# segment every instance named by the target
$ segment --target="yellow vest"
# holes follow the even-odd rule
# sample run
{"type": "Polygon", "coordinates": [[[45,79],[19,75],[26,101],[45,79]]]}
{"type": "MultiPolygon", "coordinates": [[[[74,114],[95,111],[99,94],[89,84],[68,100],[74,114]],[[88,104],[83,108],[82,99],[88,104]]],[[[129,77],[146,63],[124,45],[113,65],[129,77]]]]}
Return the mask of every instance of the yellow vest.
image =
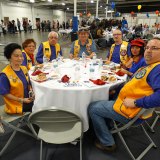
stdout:
{"type": "MultiPolygon", "coordinates": [[[[120,59],[121,63],[125,65],[129,60],[130,58],[127,54],[127,52],[128,42],[124,41],[123,40],[120,48],[120,59]]],[[[110,51],[109,60],[110,62],[111,60],[115,46],[115,45],[114,43],[111,47],[110,51]]]]}
{"type": "MultiPolygon", "coordinates": [[[[44,42],[42,43],[43,45],[43,55],[44,53],[46,57],[50,59],[51,55],[51,50],[50,46],[49,41],[44,42]]],[[[57,57],[60,51],[60,44],[58,43],[55,44],[56,57],[57,57]]]]}
{"type": "MultiPolygon", "coordinates": [[[[153,64],[143,68],[140,68],[135,74],[132,80],[127,83],[126,84],[121,90],[116,101],[115,102],[113,106],[114,111],[129,119],[135,117],[142,108],[135,107],[133,108],[125,107],[123,104],[123,100],[126,98],[139,99],[145,96],[149,96],[150,95],[154,92],[153,90],[148,84],[146,80],[148,75],[154,67],[160,64],[160,62],[153,64]]],[[[149,117],[153,115],[152,114],[148,114],[148,115],[143,116],[140,118],[145,119],[149,117]]]]}
{"type": "MultiPolygon", "coordinates": [[[[9,81],[11,89],[10,87],[10,94],[14,95],[15,96],[20,98],[24,98],[24,87],[22,82],[17,75],[13,70],[10,65],[7,65],[5,69],[1,72],[5,73],[9,81]]],[[[22,114],[22,104],[20,102],[12,100],[6,97],[4,97],[5,105],[5,112],[9,114],[22,114]]],[[[21,68],[26,78],[29,84],[28,72],[27,68],[25,66],[21,66],[21,68]]]]}
{"type": "MultiPolygon", "coordinates": [[[[78,57],[78,56],[80,49],[79,40],[76,40],[74,44],[74,56],[73,54],[74,58],[78,57]]],[[[88,39],[88,44],[85,45],[88,47],[86,47],[88,54],[90,52],[90,48],[92,44],[92,40],[90,39],[88,39]]]]}
{"type": "Polygon", "coordinates": [[[28,55],[24,50],[21,51],[24,53],[25,53],[27,60],[27,66],[26,66],[29,71],[32,66],[32,61],[28,55]]]}

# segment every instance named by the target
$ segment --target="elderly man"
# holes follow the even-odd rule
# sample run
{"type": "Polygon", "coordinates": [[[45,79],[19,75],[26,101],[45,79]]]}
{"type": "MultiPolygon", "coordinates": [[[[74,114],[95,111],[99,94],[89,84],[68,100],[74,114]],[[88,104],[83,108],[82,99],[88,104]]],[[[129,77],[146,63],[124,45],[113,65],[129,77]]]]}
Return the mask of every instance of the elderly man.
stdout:
{"type": "Polygon", "coordinates": [[[113,31],[113,38],[115,42],[111,47],[109,54],[107,55],[107,59],[109,62],[112,61],[119,64],[123,64],[121,65],[128,67],[126,66],[128,61],[129,61],[131,55],[130,46],[128,42],[122,40],[122,32],[118,29],[117,29],[113,31]]]}
{"type": "Polygon", "coordinates": [[[88,29],[81,29],[78,31],[78,35],[79,39],[73,42],[71,48],[69,57],[72,59],[74,58],[76,59],[82,57],[82,53],[85,52],[85,54],[86,54],[88,58],[92,58],[93,57],[93,53],[96,53],[97,52],[95,42],[90,39],[89,38],[89,33],[88,29]]]}
{"type": "Polygon", "coordinates": [[[41,43],[38,49],[38,52],[36,56],[36,61],[41,64],[42,62],[43,64],[43,56],[45,55],[48,59],[48,61],[53,61],[51,60],[56,59],[59,54],[62,55],[62,51],[59,43],[57,43],[58,39],[58,34],[55,32],[53,31],[49,33],[48,36],[48,41],[44,42],[42,42],[42,45],[41,43]]]}
{"type": "MultiPolygon", "coordinates": [[[[149,109],[150,108],[159,107],[160,105],[159,97],[160,93],[160,46],[160,38],[154,38],[149,41],[145,49],[144,57],[147,64],[147,66],[138,70],[134,75],[130,81],[124,85],[120,92],[116,101],[100,101],[91,103],[89,107],[89,114],[92,120],[95,132],[97,137],[99,141],[95,142],[96,147],[102,150],[107,151],[114,151],[116,147],[115,142],[109,130],[109,123],[111,119],[125,124],[130,121],[130,119],[134,118],[140,111],[143,108],[149,109]]],[[[153,115],[150,114],[146,117],[142,117],[142,119],[148,118],[153,115]]]]}

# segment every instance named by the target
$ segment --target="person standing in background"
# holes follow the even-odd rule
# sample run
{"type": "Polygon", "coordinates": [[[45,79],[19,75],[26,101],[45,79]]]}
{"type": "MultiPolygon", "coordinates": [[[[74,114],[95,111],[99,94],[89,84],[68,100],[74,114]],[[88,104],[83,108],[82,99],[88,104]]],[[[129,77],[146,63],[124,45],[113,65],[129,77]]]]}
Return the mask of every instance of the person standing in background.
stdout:
{"type": "Polygon", "coordinates": [[[59,32],[59,21],[57,19],[57,28],[59,32]]]}
{"type": "Polygon", "coordinates": [[[21,23],[19,19],[17,17],[17,25],[19,32],[20,34],[21,32],[21,23]]]}
{"type": "Polygon", "coordinates": [[[23,23],[24,32],[27,33],[27,29],[28,23],[26,19],[25,20],[24,18],[23,23]]]}
{"type": "Polygon", "coordinates": [[[128,23],[126,19],[124,18],[126,17],[123,17],[122,22],[122,28],[126,27],[124,26],[127,25],[128,27],[128,23]]]}

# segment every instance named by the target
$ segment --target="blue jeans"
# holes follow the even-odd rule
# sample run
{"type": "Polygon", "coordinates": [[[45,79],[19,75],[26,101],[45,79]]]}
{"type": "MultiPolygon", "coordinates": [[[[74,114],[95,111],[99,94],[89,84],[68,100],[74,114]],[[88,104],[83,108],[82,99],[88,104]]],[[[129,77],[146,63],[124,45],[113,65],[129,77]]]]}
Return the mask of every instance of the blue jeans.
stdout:
{"type": "Polygon", "coordinates": [[[95,132],[95,133],[97,137],[100,141],[102,145],[107,146],[111,146],[116,143],[115,142],[113,137],[109,130],[109,126],[111,119],[123,123],[121,124],[125,124],[129,122],[129,119],[128,119],[117,113],[113,110],[113,105],[115,101],[109,101],[103,100],[105,101],[100,101],[94,102],[89,105],[89,114],[91,118],[95,132]]]}

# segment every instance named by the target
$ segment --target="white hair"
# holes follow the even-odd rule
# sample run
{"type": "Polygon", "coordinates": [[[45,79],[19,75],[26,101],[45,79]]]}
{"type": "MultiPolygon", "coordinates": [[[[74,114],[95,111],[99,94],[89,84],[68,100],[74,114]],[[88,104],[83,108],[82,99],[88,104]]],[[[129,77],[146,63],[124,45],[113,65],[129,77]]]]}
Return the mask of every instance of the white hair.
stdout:
{"type": "Polygon", "coordinates": [[[54,31],[52,31],[48,34],[48,38],[51,37],[52,34],[56,35],[57,39],[58,37],[58,33],[54,31]]]}

